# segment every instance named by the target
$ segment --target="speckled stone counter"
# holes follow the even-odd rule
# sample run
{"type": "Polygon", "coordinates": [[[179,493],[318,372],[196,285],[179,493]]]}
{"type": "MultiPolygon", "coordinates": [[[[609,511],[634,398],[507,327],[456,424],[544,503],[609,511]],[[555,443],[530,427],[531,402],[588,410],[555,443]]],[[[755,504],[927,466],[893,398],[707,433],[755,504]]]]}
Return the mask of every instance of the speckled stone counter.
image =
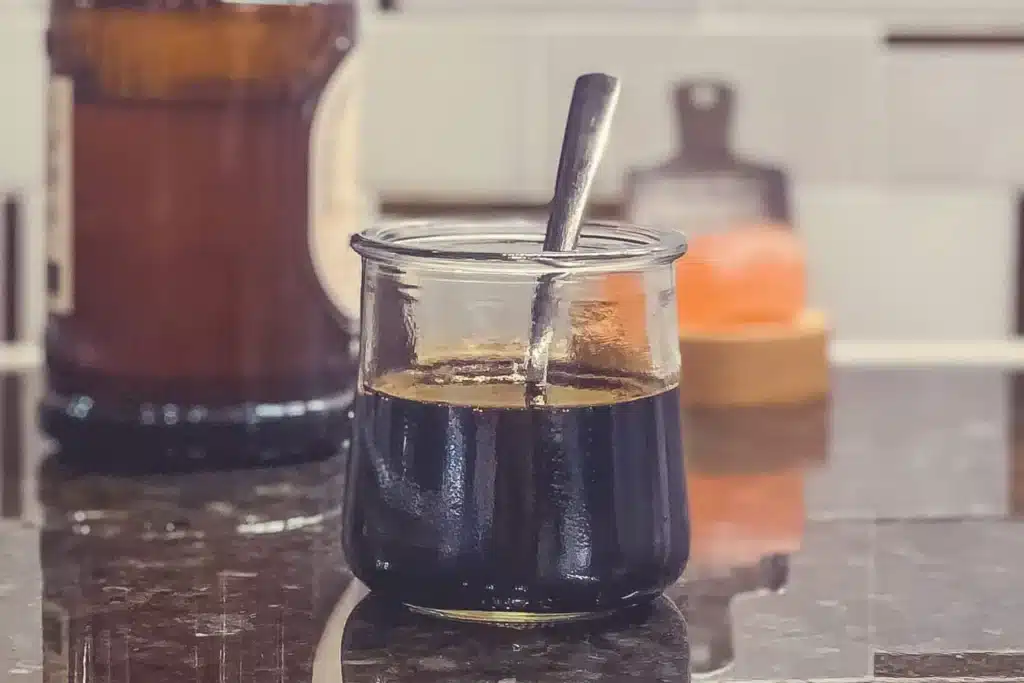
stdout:
{"type": "Polygon", "coordinates": [[[55,464],[32,419],[41,386],[35,374],[0,374],[0,680],[16,683],[243,682],[436,682],[687,681],[693,678],[741,681],[1003,678],[1024,680],[1024,488],[1024,380],[1001,368],[866,368],[836,370],[830,402],[784,408],[692,412],[685,417],[693,527],[693,556],[685,578],[651,606],[599,623],[520,631],[445,623],[409,613],[368,592],[346,572],[339,531],[344,468],[338,460],[269,470],[123,478],[73,475],[55,464]]]}

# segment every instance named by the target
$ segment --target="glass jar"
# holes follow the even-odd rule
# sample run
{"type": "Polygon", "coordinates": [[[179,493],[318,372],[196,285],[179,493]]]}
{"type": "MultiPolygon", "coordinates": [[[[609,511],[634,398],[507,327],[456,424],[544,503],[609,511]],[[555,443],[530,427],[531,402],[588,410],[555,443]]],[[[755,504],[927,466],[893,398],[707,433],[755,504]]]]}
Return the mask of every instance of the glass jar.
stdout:
{"type": "Polygon", "coordinates": [[[587,223],[575,253],[543,252],[544,224],[524,221],[407,221],[384,225],[353,237],[353,246],[363,259],[360,372],[356,398],[355,435],[347,480],[344,547],[353,571],[369,588],[429,614],[463,620],[526,624],[586,618],[649,601],[680,576],[689,555],[689,524],[680,428],[679,367],[673,262],[686,251],[682,234],[614,224],[587,223]],[[540,282],[554,282],[555,305],[544,406],[527,405],[524,376],[534,296],[540,282]]]}

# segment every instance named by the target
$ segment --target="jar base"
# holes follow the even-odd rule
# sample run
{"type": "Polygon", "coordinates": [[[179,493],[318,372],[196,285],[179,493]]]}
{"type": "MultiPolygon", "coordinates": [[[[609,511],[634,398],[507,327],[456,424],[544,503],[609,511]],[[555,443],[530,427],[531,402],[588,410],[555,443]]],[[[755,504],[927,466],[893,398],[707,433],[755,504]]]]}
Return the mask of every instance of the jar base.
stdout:
{"type": "Polygon", "coordinates": [[[350,447],[352,415],[352,393],[343,393],[312,400],[281,403],[249,403],[227,407],[168,404],[113,405],[86,395],[63,395],[50,390],[38,407],[39,424],[42,431],[58,443],[54,458],[67,466],[80,470],[123,473],[183,471],[265,466],[327,459],[350,447]]]}
{"type": "Polygon", "coordinates": [[[605,610],[590,612],[553,613],[498,611],[450,610],[423,607],[405,603],[406,607],[413,612],[427,616],[451,621],[520,629],[532,628],[584,621],[591,621],[603,619],[612,616],[618,610],[605,610]]]}

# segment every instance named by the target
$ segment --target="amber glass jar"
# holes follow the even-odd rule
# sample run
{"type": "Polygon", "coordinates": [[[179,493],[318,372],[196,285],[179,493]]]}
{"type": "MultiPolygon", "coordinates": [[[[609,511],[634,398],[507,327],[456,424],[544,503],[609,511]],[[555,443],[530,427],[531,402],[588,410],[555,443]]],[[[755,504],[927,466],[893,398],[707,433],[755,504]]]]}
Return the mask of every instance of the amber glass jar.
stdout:
{"type": "Polygon", "coordinates": [[[50,321],[46,342],[49,388],[42,410],[43,426],[62,443],[64,456],[88,461],[90,453],[128,450],[92,447],[141,439],[167,459],[217,457],[256,462],[329,453],[344,440],[355,372],[358,260],[347,256],[347,240],[361,216],[355,169],[356,0],[270,0],[54,0],[47,42],[53,73],[50,101],[49,258],[50,321]]]}

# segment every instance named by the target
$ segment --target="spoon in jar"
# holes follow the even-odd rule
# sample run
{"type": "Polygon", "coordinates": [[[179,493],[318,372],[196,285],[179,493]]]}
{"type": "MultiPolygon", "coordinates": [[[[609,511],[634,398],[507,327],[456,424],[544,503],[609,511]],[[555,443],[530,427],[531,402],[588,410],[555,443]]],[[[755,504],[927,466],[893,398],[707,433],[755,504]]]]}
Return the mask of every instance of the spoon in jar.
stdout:
{"type": "MultiPolygon", "coordinates": [[[[585,210],[597,169],[606,147],[620,88],[618,79],[602,73],[580,75],[575,84],[566,124],[543,248],[544,252],[566,252],[574,250],[578,244],[585,210]]],[[[531,329],[526,364],[526,403],[531,406],[545,405],[550,347],[553,336],[552,328],[558,309],[557,285],[561,274],[548,274],[541,277],[534,295],[531,316],[531,329]]]]}

